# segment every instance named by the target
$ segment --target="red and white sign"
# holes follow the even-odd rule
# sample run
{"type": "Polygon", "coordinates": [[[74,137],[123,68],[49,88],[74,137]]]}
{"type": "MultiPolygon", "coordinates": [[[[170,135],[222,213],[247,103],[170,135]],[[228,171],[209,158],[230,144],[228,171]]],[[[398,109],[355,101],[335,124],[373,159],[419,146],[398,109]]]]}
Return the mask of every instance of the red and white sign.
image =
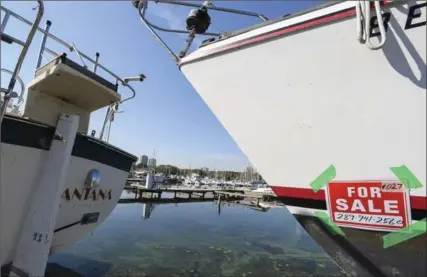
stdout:
{"type": "Polygon", "coordinates": [[[327,204],[330,217],[338,226],[381,231],[397,231],[411,224],[411,214],[409,193],[403,185],[398,181],[366,181],[348,182],[332,181],[327,186],[326,192],[327,204]]]}

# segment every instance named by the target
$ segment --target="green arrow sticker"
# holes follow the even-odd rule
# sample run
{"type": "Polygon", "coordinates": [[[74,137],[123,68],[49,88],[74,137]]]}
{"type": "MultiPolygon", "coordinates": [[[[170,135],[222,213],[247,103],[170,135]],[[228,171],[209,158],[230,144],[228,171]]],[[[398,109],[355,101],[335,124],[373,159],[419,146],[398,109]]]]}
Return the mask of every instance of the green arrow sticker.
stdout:
{"type": "Polygon", "coordinates": [[[345,234],[340,227],[336,225],[328,215],[327,213],[319,211],[318,211],[316,212],[315,213],[316,217],[330,230],[332,234],[337,235],[345,236],[345,234]]]}
{"type": "Polygon", "coordinates": [[[406,165],[403,165],[399,167],[392,167],[390,168],[391,170],[402,183],[409,189],[413,189],[422,188],[423,186],[420,181],[416,178],[414,174],[408,169],[406,165]]]}
{"type": "MultiPolygon", "coordinates": [[[[397,232],[388,234],[383,236],[383,247],[388,248],[408,240],[426,233],[426,218],[419,221],[404,228],[403,228],[397,232]]],[[[391,170],[396,176],[404,185],[407,189],[414,189],[421,188],[424,186],[409,169],[406,165],[403,165],[399,167],[390,167],[391,170]]]]}
{"type": "Polygon", "coordinates": [[[408,240],[426,233],[426,218],[423,219],[405,228],[402,228],[400,231],[393,233],[388,234],[383,236],[383,248],[388,248],[408,240]]]}
{"type": "Polygon", "coordinates": [[[336,170],[334,166],[332,165],[331,165],[322,173],[313,181],[312,181],[310,185],[315,193],[316,193],[322,188],[330,181],[336,177],[336,170]]]}
{"type": "MultiPolygon", "coordinates": [[[[333,180],[336,176],[336,171],[335,166],[331,165],[323,172],[313,181],[312,181],[310,185],[315,193],[316,193],[325,186],[329,181],[333,180]]],[[[316,217],[324,224],[326,228],[331,231],[332,234],[340,235],[345,236],[345,234],[341,229],[340,227],[336,225],[328,215],[327,213],[319,211],[315,212],[316,217]]]]}

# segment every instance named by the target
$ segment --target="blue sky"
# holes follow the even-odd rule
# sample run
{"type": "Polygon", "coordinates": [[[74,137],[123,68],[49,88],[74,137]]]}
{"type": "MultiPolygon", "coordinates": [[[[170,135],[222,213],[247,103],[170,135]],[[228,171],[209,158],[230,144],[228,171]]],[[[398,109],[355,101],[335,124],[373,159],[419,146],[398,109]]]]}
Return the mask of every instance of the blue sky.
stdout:
{"type": "MultiPolygon", "coordinates": [[[[170,57],[141,23],[136,10],[129,1],[45,1],[45,11],[42,27],[47,19],[52,21],[51,32],[69,43],[74,43],[80,51],[93,56],[100,51],[100,62],[122,77],[144,73],[148,78],[142,83],[134,83],[137,93],[137,98],[120,106],[123,114],[117,114],[111,130],[110,143],[136,155],[152,154],[154,147],[159,164],[168,163],[183,167],[199,167],[206,166],[210,168],[239,170],[250,163],[213,114],[178,69],[170,57]]],[[[315,5],[317,1],[259,1],[245,2],[213,1],[218,6],[255,11],[272,18],[315,5]]],[[[185,27],[185,21],[190,9],[173,5],[157,4],[150,2],[148,12],[149,19],[159,25],[180,28],[185,27]]],[[[236,30],[260,22],[256,18],[227,14],[223,14],[211,11],[212,24],[209,30],[213,32],[236,30]]],[[[30,81],[34,73],[41,37],[39,34],[34,40],[20,74],[26,84],[30,81]]],[[[36,1],[2,1],[2,5],[31,20],[35,17],[36,1]]],[[[1,68],[12,69],[21,48],[2,44],[1,53],[1,68]]],[[[30,27],[15,20],[10,20],[4,32],[24,40],[30,27]]],[[[175,51],[179,51],[186,39],[181,35],[161,33],[175,51]]],[[[104,109],[92,113],[90,129],[95,129],[99,133],[105,113],[104,109]]],[[[68,51],[52,40],[48,40],[47,46],[59,53],[68,51]]],[[[7,86],[7,75],[2,75],[2,86],[7,86]]],[[[71,58],[77,61],[75,54],[68,54],[71,58]]],[[[128,91],[124,88],[121,95],[127,95],[128,91]]],[[[114,80],[107,75],[102,75],[112,82],[114,80]]],[[[49,60],[51,55],[46,54],[49,60]]]]}

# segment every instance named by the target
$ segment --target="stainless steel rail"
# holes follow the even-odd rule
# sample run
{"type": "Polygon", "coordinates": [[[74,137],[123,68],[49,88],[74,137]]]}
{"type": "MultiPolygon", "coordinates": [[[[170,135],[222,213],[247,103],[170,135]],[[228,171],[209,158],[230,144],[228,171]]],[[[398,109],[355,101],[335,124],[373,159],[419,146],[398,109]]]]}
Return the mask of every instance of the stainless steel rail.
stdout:
{"type": "MultiPolygon", "coordinates": [[[[22,103],[24,99],[25,85],[21,78],[18,76],[16,76],[16,81],[18,81],[21,87],[21,90],[19,94],[13,90],[8,93],[15,94],[13,98],[18,98],[18,103],[15,105],[19,106],[22,103]]],[[[11,75],[14,74],[12,73],[14,72],[4,68],[1,68],[0,71],[3,72],[7,73],[11,75]]],[[[6,93],[9,91],[5,88],[0,88],[0,92],[5,93],[6,93]]]]}
{"type": "MultiPolygon", "coordinates": [[[[213,6],[210,1],[206,1],[202,4],[195,4],[181,1],[173,0],[145,0],[137,1],[133,0],[134,4],[138,10],[141,21],[149,30],[160,44],[161,44],[173,59],[178,63],[182,57],[184,57],[188,51],[193,41],[196,34],[194,30],[182,30],[166,28],[155,25],[148,20],[145,13],[148,6],[148,1],[153,1],[156,3],[172,4],[175,5],[200,8],[202,7],[210,10],[214,10],[218,11],[243,15],[257,17],[264,21],[268,21],[267,17],[261,14],[250,12],[238,10],[219,7],[213,6]],[[177,33],[182,34],[188,34],[187,40],[184,47],[177,56],[174,52],[158,34],[156,33],[155,29],[160,31],[167,32],[177,33]]],[[[221,36],[217,33],[212,33],[207,32],[203,33],[199,33],[196,35],[221,36]]]]}
{"type": "MultiPolygon", "coordinates": [[[[67,43],[49,32],[49,29],[51,25],[51,21],[46,21],[46,29],[40,28],[42,27],[37,27],[35,31],[38,31],[44,34],[40,48],[37,64],[37,68],[40,67],[42,58],[45,51],[53,55],[58,56],[56,52],[46,47],[47,38],[51,39],[55,41],[67,49],[68,51],[76,53],[85,66],[83,59],[93,64],[94,73],[98,68],[102,69],[111,76],[115,78],[115,82],[120,84],[128,88],[131,92],[131,96],[128,97],[120,101],[120,103],[130,100],[134,98],[136,94],[135,89],[131,86],[122,78],[103,65],[98,62],[99,54],[93,59],[87,55],[80,51],[72,44],[67,43]]],[[[32,26],[34,24],[32,22],[16,13],[2,6],[1,5],[1,9],[5,14],[5,15],[0,27],[1,34],[3,34],[6,26],[11,16],[20,21],[28,25],[32,26]]],[[[15,38],[11,37],[14,42],[22,46],[23,46],[23,42],[15,38]]]]}
{"type": "MultiPolygon", "coordinates": [[[[37,1],[39,5],[37,15],[35,20],[34,23],[29,24],[31,27],[29,34],[28,34],[26,42],[22,45],[23,47],[19,56],[14,70],[9,83],[7,95],[10,91],[12,91],[16,82],[16,78],[18,75],[22,66],[24,60],[28,51],[30,45],[34,37],[36,32],[44,13],[44,8],[43,1],[39,0],[37,1]]],[[[6,13],[5,17],[7,20],[2,21],[1,29],[4,30],[8,21],[10,17],[11,16],[6,13]]]]}

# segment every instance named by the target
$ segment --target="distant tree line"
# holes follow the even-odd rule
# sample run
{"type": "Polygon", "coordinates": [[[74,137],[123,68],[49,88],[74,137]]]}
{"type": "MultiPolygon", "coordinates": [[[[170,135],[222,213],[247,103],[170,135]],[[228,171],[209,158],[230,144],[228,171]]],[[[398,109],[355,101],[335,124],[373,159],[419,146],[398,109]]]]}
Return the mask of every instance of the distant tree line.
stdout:
{"type": "Polygon", "coordinates": [[[175,166],[171,165],[159,165],[155,167],[155,172],[157,173],[161,173],[173,175],[178,175],[179,173],[179,168],[175,166]]]}

